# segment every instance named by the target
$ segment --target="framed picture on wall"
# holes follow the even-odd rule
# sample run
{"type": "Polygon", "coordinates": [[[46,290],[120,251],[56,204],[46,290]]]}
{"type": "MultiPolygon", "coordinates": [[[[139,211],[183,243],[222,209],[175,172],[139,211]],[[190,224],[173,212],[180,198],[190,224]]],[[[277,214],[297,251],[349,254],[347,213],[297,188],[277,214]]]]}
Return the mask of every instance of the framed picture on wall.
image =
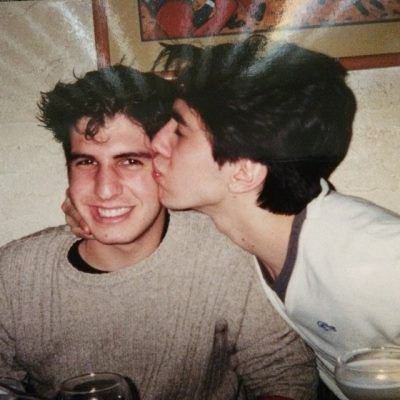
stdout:
{"type": "Polygon", "coordinates": [[[339,58],[348,69],[369,68],[400,65],[400,2],[396,0],[93,0],[94,11],[100,11],[94,21],[96,27],[102,19],[107,21],[107,27],[100,29],[99,42],[108,36],[109,48],[104,47],[103,56],[108,50],[109,62],[117,62],[123,58],[141,69],[148,70],[161,49],[160,42],[191,43],[206,45],[216,43],[237,41],[253,32],[266,35],[273,41],[289,41],[339,58]]]}

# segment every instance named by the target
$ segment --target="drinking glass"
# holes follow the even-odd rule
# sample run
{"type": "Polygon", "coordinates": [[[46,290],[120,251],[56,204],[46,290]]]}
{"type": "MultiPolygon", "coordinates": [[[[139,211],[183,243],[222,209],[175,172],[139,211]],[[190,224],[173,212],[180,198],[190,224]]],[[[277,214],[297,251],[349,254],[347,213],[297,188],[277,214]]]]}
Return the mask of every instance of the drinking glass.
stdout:
{"type": "Polygon", "coordinates": [[[62,400],[132,400],[131,392],[127,383],[121,375],[113,373],[104,372],[102,373],[91,373],[71,378],[63,382],[60,386],[60,394],[59,398],[62,400]]]}
{"type": "Polygon", "coordinates": [[[365,348],[351,351],[339,357],[335,369],[335,378],[338,385],[345,395],[351,400],[400,400],[400,347],[380,347],[378,348],[365,348]]]}

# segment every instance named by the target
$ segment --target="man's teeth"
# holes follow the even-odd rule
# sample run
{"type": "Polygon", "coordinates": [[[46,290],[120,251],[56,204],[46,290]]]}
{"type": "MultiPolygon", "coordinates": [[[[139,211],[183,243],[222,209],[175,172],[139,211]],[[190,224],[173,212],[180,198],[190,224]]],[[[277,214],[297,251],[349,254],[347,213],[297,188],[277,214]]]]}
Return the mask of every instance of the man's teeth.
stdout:
{"type": "Polygon", "coordinates": [[[107,218],[117,217],[123,215],[129,211],[130,211],[130,207],[123,207],[119,208],[108,209],[102,208],[98,208],[99,215],[102,217],[107,218]]]}

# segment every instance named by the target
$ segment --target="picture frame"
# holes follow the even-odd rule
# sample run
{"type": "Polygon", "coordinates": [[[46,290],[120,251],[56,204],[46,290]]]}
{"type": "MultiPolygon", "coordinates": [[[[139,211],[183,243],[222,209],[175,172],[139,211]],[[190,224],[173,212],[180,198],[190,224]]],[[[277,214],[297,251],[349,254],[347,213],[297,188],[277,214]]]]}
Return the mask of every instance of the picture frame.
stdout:
{"type": "MultiPolygon", "coordinates": [[[[365,0],[365,5],[371,7],[373,2],[382,6],[397,6],[399,10],[393,8],[391,15],[379,14],[361,18],[353,23],[345,22],[335,23],[327,19],[318,25],[312,23],[305,26],[297,26],[283,28],[274,26],[264,29],[254,28],[254,32],[267,35],[271,41],[289,41],[310,49],[322,52],[339,59],[348,70],[389,67],[400,65],[400,6],[397,0],[365,0]]],[[[143,7],[148,7],[143,3],[150,0],[92,0],[94,27],[98,65],[102,66],[118,62],[122,60],[142,70],[150,70],[157,55],[162,48],[160,43],[190,43],[204,45],[238,41],[249,35],[249,29],[244,29],[227,34],[225,28],[216,33],[196,35],[190,31],[180,30],[187,36],[175,37],[162,36],[146,37],[144,33],[143,23],[144,15],[143,7]]],[[[299,0],[311,4],[332,2],[337,4],[349,2],[345,0],[299,0]]],[[[158,0],[160,4],[165,2],[186,3],[191,0],[158,0]]],[[[215,4],[226,4],[226,0],[213,0],[215,4]]],[[[298,10],[289,11],[287,7],[284,12],[295,15],[298,10]]],[[[289,4],[291,0],[274,0],[278,2],[289,4]]],[[[361,4],[359,0],[350,2],[354,4],[361,4]]],[[[300,4],[297,0],[292,4],[300,4]]],[[[177,19],[182,22],[182,17],[177,19]]]]}

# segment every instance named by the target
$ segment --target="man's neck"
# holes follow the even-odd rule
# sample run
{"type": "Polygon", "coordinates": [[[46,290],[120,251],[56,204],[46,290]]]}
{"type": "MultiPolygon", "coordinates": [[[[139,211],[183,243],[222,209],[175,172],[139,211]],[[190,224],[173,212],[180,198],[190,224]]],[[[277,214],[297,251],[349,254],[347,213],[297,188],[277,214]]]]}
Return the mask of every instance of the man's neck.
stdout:
{"type": "Polygon", "coordinates": [[[111,272],[120,270],[138,263],[152,254],[158,247],[162,239],[167,222],[166,213],[163,212],[158,221],[156,221],[157,226],[152,228],[151,232],[147,231],[130,243],[120,244],[105,244],[97,240],[83,240],[80,244],[78,250],[81,257],[93,268],[104,271],[111,272]]]}
{"type": "Polygon", "coordinates": [[[266,210],[262,209],[253,203],[247,204],[246,203],[236,204],[232,202],[228,207],[224,207],[224,210],[217,213],[210,213],[209,215],[213,220],[219,230],[230,238],[235,243],[258,258],[267,269],[270,276],[274,279],[278,276],[282,269],[286,258],[294,216],[290,216],[274,214],[266,210]]]}

